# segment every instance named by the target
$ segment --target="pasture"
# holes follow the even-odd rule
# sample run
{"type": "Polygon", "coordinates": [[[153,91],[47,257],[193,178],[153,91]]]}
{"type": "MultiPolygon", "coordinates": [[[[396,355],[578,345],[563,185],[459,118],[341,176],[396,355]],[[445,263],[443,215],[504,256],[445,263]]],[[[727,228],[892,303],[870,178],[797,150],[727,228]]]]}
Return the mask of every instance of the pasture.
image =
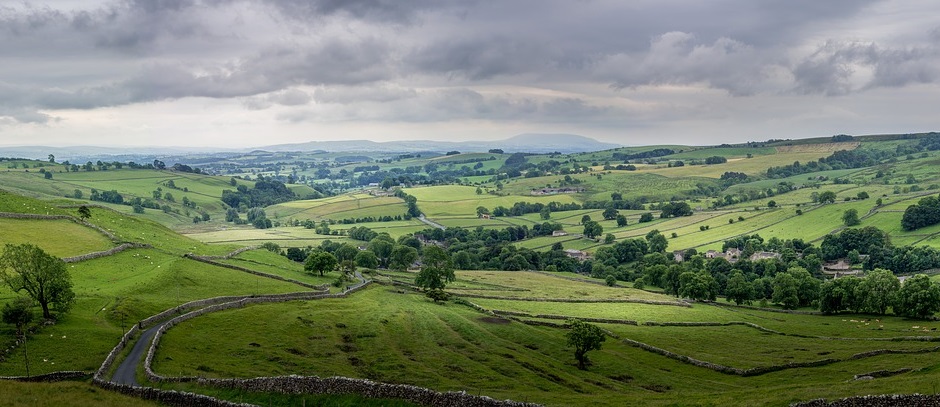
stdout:
{"type": "MultiPolygon", "coordinates": [[[[930,369],[940,361],[935,342],[888,339],[917,335],[940,339],[935,323],[911,322],[900,318],[859,315],[798,315],[702,304],[687,307],[602,301],[630,298],[673,300],[658,294],[573,281],[539,273],[462,271],[448,290],[459,296],[460,292],[514,297],[506,300],[467,298],[486,309],[529,314],[515,320],[493,317],[457,303],[435,304],[418,294],[411,294],[379,285],[347,298],[260,305],[210,314],[186,322],[170,330],[158,350],[155,367],[158,372],[209,377],[247,377],[295,373],[322,376],[339,375],[423,386],[439,390],[460,390],[502,398],[556,405],[590,404],[603,405],[714,405],[783,405],[810,398],[930,390],[930,369]],[[564,347],[563,328],[529,325],[526,321],[551,324],[563,322],[543,315],[639,321],[639,325],[598,323],[617,337],[609,337],[601,350],[589,353],[593,363],[587,371],[577,371],[570,348],[564,347]],[[631,346],[617,338],[633,340],[704,361],[741,369],[830,360],[817,367],[796,367],[750,377],[741,377],[687,364],[631,346]],[[912,372],[861,382],[851,380],[853,375],[879,370],[913,368],[912,372]],[[573,303],[524,301],[528,298],[577,298],[584,302],[573,303]],[[657,323],[694,322],[702,326],[662,326],[657,323]],[[863,356],[875,351],[895,353],[881,356],[863,356]]],[[[389,273],[399,280],[408,280],[412,273],[389,273]]]]}

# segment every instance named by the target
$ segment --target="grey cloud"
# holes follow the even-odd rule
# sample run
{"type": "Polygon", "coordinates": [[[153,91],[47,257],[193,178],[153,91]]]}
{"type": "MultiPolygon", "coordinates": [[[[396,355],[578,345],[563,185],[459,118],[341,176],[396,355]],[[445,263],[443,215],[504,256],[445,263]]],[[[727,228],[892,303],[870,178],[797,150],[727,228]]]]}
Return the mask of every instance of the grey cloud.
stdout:
{"type": "Polygon", "coordinates": [[[320,103],[327,103],[350,104],[360,102],[388,102],[417,97],[417,92],[412,88],[406,88],[390,83],[386,83],[369,86],[326,86],[318,88],[314,93],[314,99],[320,103]]]}
{"type": "Polygon", "coordinates": [[[940,77],[940,68],[936,68],[940,60],[940,50],[936,46],[924,48],[887,48],[870,43],[829,41],[821,46],[811,55],[802,60],[794,67],[793,72],[797,84],[796,91],[803,93],[822,93],[828,95],[842,95],[857,91],[881,87],[897,87],[915,83],[935,83],[940,77]],[[864,80],[852,76],[862,70],[871,70],[871,78],[864,80]]]}

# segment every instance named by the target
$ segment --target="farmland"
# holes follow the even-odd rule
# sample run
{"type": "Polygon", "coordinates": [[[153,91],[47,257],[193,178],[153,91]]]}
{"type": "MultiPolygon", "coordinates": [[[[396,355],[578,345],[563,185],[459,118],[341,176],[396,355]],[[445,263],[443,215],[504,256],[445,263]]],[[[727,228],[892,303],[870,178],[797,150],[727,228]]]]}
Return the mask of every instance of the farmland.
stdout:
{"type": "MultiPolygon", "coordinates": [[[[891,306],[883,313],[818,313],[818,302],[789,307],[763,294],[742,308],[724,299],[693,301],[648,274],[653,261],[665,268],[696,267],[672,262],[672,250],[720,250],[727,240],[759,234],[761,241],[797,239],[818,247],[826,236],[871,225],[885,232],[895,246],[914,245],[940,249],[940,224],[903,231],[900,222],[906,208],[940,192],[936,151],[898,154],[917,140],[861,139],[849,142],[814,141],[730,146],[654,146],[587,153],[522,156],[532,174],[507,175],[504,164],[518,155],[482,153],[373,156],[356,153],[290,153],[297,160],[284,165],[286,154],[246,154],[241,171],[223,175],[134,168],[64,171],[62,167],[28,160],[4,160],[0,186],[0,244],[33,243],[56,257],[78,256],[130,244],[131,248],[102,257],[66,264],[77,300],[51,326],[36,325],[26,348],[13,346],[0,363],[0,376],[26,374],[23,358],[29,358],[31,375],[67,370],[95,371],[126,330],[143,319],[186,302],[222,296],[261,296],[310,291],[312,286],[327,286],[336,295],[356,281],[335,269],[321,276],[286,256],[292,249],[306,256],[312,248],[352,247],[348,260],[376,244],[376,240],[355,240],[352,233],[364,230],[395,247],[435,245],[465,256],[467,267],[487,270],[458,270],[445,289],[451,299],[435,303],[413,287],[422,258],[394,270],[388,254],[376,265],[354,268],[373,282],[362,290],[332,298],[247,305],[201,315],[169,328],[156,350],[153,369],[162,375],[225,378],[293,375],[358,378],[552,405],[783,405],[815,398],[838,398],[861,394],[932,392],[940,353],[937,321],[899,317],[891,306]],[[587,370],[578,369],[563,325],[568,318],[584,319],[603,329],[607,338],[600,350],[591,351],[587,370]],[[766,169],[811,162],[842,150],[881,155],[868,166],[845,168],[842,164],[771,178],[766,169]],[[223,203],[223,190],[244,194],[272,179],[295,193],[292,199],[260,207],[223,203]],[[609,255],[630,239],[646,242],[658,231],[666,241],[661,253],[644,253],[628,261],[612,261],[609,255]],[[150,199],[166,207],[139,212],[131,205],[89,200],[93,191],[116,191],[128,198],[150,199]],[[673,154],[626,160],[621,155],[672,148],[673,154]],[[582,236],[588,217],[604,230],[595,239],[582,236]],[[426,230],[437,225],[455,234],[435,241],[426,230]],[[690,213],[667,217],[665,207],[687,203],[690,213]],[[584,250],[587,261],[572,261],[562,249],[584,250]],[[846,227],[844,214],[856,211],[860,224],[846,227]],[[718,164],[693,163],[716,155],[728,160],[718,164]],[[605,214],[619,200],[621,219],[605,214]],[[80,205],[91,210],[88,220],[78,219],[80,205]],[[270,224],[250,222],[260,211],[270,224]],[[520,259],[526,266],[496,270],[520,259]],[[610,169],[626,161],[636,169],[610,169]],[[871,381],[853,378],[875,372],[871,381]],[[539,211],[551,204],[564,210],[539,211]],[[560,194],[548,188],[571,187],[560,194]]],[[[355,396],[280,395],[239,391],[195,384],[143,383],[149,386],[200,392],[235,401],[289,404],[316,402],[360,404],[369,401],[355,396]]],[[[0,382],[0,387],[57,403],[57,394],[85,393],[82,400],[121,405],[123,397],[76,381],[42,385],[0,382]]],[[[754,268],[741,275],[772,284],[774,276],[754,268]]],[[[10,303],[16,295],[6,285],[0,286],[0,304],[10,303]]],[[[2,324],[0,340],[12,344],[14,327],[2,324]]],[[[781,273],[804,264],[794,260],[768,273],[781,273]]],[[[379,406],[398,402],[372,399],[379,406]]]]}

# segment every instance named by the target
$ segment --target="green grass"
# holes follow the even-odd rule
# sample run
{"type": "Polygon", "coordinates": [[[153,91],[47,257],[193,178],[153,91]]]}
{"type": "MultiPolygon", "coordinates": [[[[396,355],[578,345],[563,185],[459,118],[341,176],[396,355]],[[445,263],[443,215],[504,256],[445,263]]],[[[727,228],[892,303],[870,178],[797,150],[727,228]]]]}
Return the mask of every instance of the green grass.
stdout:
{"type": "MultiPolygon", "coordinates": [[[[291,373],[323,376],[340,375],[429,387],[439,390],[462,390],[496,397],[558,405],[594,404],[599,405],[714,405],[781,405],[817,397],[841,397],[854,394],[930,391],[931,374],[924,372],[868,381],[863,387],[849,380],[854,374],[905,367],[932,369],[940,360],[938,353],[882,356],[841,362],[822,367],[794,369],[748,378],[722,374],[678,362],[608,339],[601,350],[590,353],[593,364],[587,371],[577,371],[560,329],[499,322],[457,304],[435,305],[421,295],[403,294],[379,285],[345,299],[260,305],[206,315],[175,327],[165,337],[155,360],[158,373],[217,377],[245,377],[291,373]]],[[[765,334],[747,327],[672,327],[605,324],[614,333],[708,361],[742,368],[829,358],[843,359],[857,353],[880,349],[931,349],[935,343],[804,338],[765,334]]],[[[561,315],[641,320],[724,322],[745,320],[788,333],[871,338],[922,334],[926,325],[892,317],[875,320],[870,317],[794,315],[696,305],[691,308],[639,304],[605,303],[574,304],[472,299],[485,307],[561,315]]],[[[546,283],[527,274],[506,272],[497,279],[468,281],[476,272],[462,272],[458,276],[466,287],[509,287],[534,289],[546,283]]],[[[569,282],[572,286],[598,289],[603,287],[569,282]]]]}
{"type": "Polygon", "coordinates": [[[68,220],[0,219],[0,228],[3,232],[0,236],[0,245],[9,244],[33,243],[52,255],[59,257],[69,257],[94,252],[108,250],[114,246],[110,240],[98,231],[68,220]]]}
{"type": "Polygon", "coordinates": [[[115,406],[157,406],[162,404],[144,400],[101,389],[85,382],[69,381],[50,383],[24,383],[8,381],[0,381],[0,394],[4,394],[0,399],[0,407],[18,407],[31,406],[42,407],[47,406],[82,407],[91,405],[104,407],[115,406]]]}

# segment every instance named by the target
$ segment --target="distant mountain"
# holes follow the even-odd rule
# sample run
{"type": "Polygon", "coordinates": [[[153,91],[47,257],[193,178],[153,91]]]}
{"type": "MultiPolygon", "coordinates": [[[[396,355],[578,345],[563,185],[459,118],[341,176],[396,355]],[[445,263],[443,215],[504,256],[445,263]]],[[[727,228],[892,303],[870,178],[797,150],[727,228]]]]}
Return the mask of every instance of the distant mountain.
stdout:
{"type": "Polygon", "coordinates": [[[296,151],[359,152],[402,153],[437,152],[443,153],[456,150],[462,152],[483,152],[497,148],[509,153],[517,152],[540,153],[560,152],[564,153],[587,152],[616,148],[622,145],[601,142],[587,137],[569,134],[543,134],[527,133],[502,140],[453,142],[422,140],[378,142],[368,140],[314,141],[303,143],[283,144],[241,149],[197,147],[112,147],[90,146],[57,147],[39,146],[0,146],[0,157],[11,157],[46,160],[49,154],[53,154],[59,162],[69,160],[75,163],[100,160],[111,161],[132,161],[145,162],[155,159],[195,155],[209,155],[243,153],[254,151],[281,152],[296,151]]]}
{"type": "Polygon", "coordinates": [[[548,153],[557,151],[563,153],[585,152],[603,150],[621,147],[619,144],[605,143],[583,136],[567,134],[538,134],[530,133],[518,135],[504,140],[452,142],[424,140],[380,142],[365,140],[335,141],[313,141],[305,143],[284,144],[259,147],[255,149],[274,152],[293,151],[308,151],[319,150],[337,152],[411,152],[430,151],[445,152],[454,150],[464,152],[485,152],[491,149],[498,148],[508,152],[548,153]]]}

